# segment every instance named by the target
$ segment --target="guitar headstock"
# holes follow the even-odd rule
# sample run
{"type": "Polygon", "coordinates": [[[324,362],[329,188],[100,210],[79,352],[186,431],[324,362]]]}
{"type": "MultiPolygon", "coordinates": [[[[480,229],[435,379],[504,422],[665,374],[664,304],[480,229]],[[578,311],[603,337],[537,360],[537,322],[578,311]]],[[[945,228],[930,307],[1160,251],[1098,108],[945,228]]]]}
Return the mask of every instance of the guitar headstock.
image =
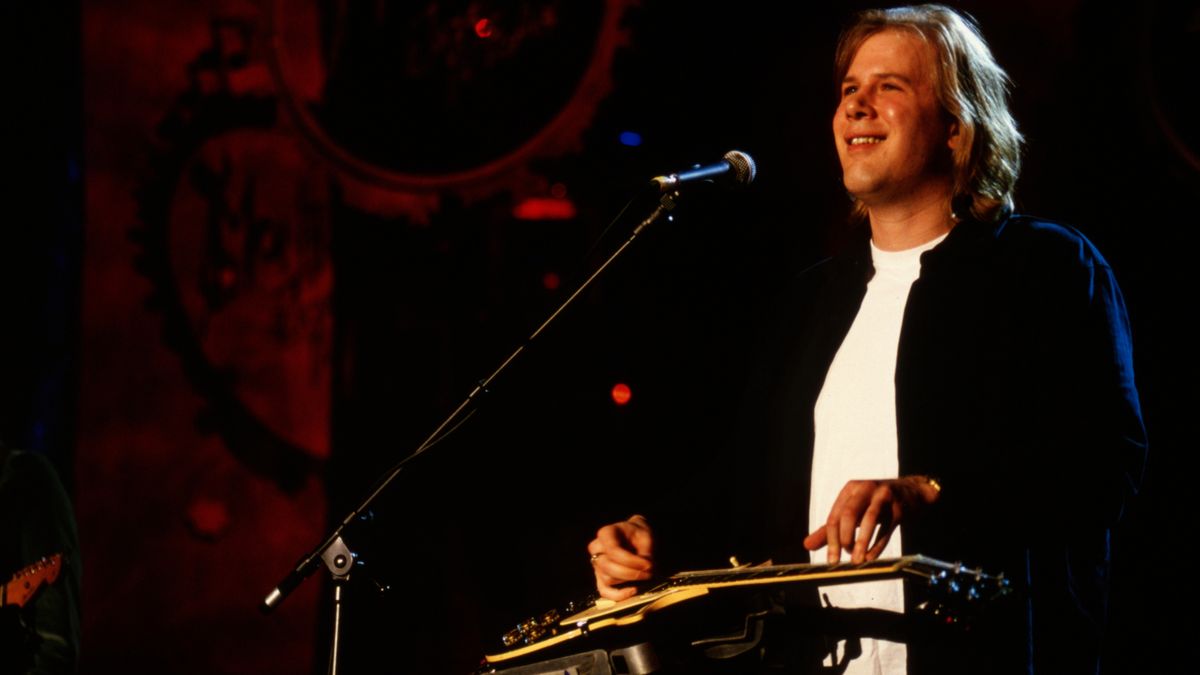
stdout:
{"type": "Polygon", "coordinates": [[[1012,593],[1011,582],[1002,575],[991,575],[958,564],[940,569],[927,575],[927,598],[918,605],[918,609],[948,625],[959,625],[981,608],[1012,593]]]}
{"type": "Polygon", "coordinates": [[[5,604],[24,606],[43,584],[50,584],[57,580],[61,571],[62,563],[62,554],[54,554],[28,566],[18,571],[5,586],[5,604]]]}

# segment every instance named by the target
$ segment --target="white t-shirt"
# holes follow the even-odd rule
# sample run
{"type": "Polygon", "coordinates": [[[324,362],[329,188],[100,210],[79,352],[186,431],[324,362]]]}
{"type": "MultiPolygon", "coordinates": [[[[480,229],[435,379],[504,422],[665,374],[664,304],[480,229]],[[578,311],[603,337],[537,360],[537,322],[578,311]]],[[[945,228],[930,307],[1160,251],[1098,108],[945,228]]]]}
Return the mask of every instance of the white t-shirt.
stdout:
{"type": "MultiPolygon", "coordinates": [[[[825,522],[839,493],[850,479],[898,478],[899,467],[894,380],[899,337],[909,289],[920,273],[920,255],[938,244],[946,235],[905,251],[882,251],[870,242],[875,271],[853,323],[832,362],[814,408],[814,440],[809,521],[810,530],[825,522]]],[[[823,587],[818,590],[833,608],[873,608],[903,612],[903,585],[898,579],[823,587]]],[[[906,674],[906,646],[901,643],[865,638],[861,639],[862,655],[850,662],[845,675],[906,674]]],[[[896,529],[880,557],[897,557],[901,551],[901,531],[896,529]]],[[[812,562],[823,563],[827,561],[825,548],[811,553],[812,562]]],[[[837,665],[845,659],[845,641],[838,642],[837,665]]],[[[843,549],[842,560],[849,560],[849,551],[843,549]]]]}

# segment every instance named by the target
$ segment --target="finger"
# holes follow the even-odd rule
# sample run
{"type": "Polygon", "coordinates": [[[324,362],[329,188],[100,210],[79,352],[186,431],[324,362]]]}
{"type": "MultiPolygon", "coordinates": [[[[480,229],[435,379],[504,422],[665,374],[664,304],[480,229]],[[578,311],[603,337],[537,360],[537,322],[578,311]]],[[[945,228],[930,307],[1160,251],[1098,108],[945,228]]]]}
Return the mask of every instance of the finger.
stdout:
{"type": "Polygon", "coordinates": [[[607,546],[601,553],[601,560],[606,559],[623,566],[639,569],[647,572],[654,567],[654,560],[650,557],[639,555],[625,547],[627,544],[621,545],[613,545],[607,546]]]}
{"type": "Polygon", "coordinates": [[[839,493],[830,511],[826,526],[827,562],[833,564],[840,562],[842,548],[848,549],[853,545],[858,512],[862,507],[857,505],[860,500],[860,481],[848,481],[839,493]]]}
{"type": "Polygon", "coordinates": [[[627,519],[625,522],[633,524],[648,531],[650,530],[649,523],[645,517],[639,514],[634,514],[627,519]]]}
{"type": "Polygon", "coordinates": [[[596,570],[595,574],[599,586],[600,585],[607,586],[613,588],[624,587],[628,582],[628,580],[613,576],[602,570],[596,570]]]}
{"type": "Polygon", "coordinates": [[[881,508],[879,522],[879,530],[874,543],[868,553],[866,559],[873,560],[879,557],[883,553],[892,535],[900,523],[901,504],[893,499],[889,508],[881,508]]]}
{"type": "MultiPolygon", "coordinates": [[[[844,550],[847,554],[851,553],[858,538],[857,532],[860,512],[859,510],[846,508],[842,510],[838,519],[838,535],[839,539],[838,544],[840,550],[844,550]]],[[[838,563],[841,559],[839,550],[839,557],[833,561],[838,563]]]]}
{"type": "MultiPolygon", "coordinates": [[[[600,545],[597,550],[592,553],[598,553],[616,563],[641,570],[650,570],[653,566],[652,560],[648,556],[640,555],[631,550],[636,545],[629,541],[626,532],[619,525],[602,528],[596,535],[600,545]]],[[[649,544],[643,544],[643,549],[650,550],[649,544]]]]}
{"type": "Polygon", "coordinates": [[[644,572],[649,572],[653,567],[653,563],[651,559],[636,554],[626,549],[619,547],[607,547],[602,551],[597,559],[597,563],[604,561],[624,567],[644,572]]]}
{"type": "Polygon", "coordinates": [[[881,527],[879,535],[875,543],[865,554],[865,560],[870,561],[877,559],[882,553],[890,540],[891,533],[895,528],[881,527]]]}
{"type": "Polygon", "coordinates": [[[873,492],[870,504],[864,512],[859,527],[859,532],[851,556],[851,562],[858,565],[864,561],[878,522],[881,511],[889,499],[889,491],[880,487],[873,492]]]}
{"type": "Polygon", "coordinates": [[[605,582],[611,584],[618,584],[639,581],[644,581],[650,579],[652,575],[652,570],[632,567],[617,562],[607,555],[603,554],[595,560],[594,565],[597,574],[604,577],[605,582]]]}
{"type": "Polygon", "coordinates": [[[646,529],[636,525],[627,523],[623,523],[618,526],[623,542],[623,548],[644,558],[650,558],[652,553],[653,545],[653,541],[650,532],[646,529]]]}
{"type": "Polygon", "coordinates": [[[610,549],[621,549],[632,552],[634,547],[630,540],[636,533],[636,526],[627,522],[621,522],[604,526],[597,531],[596,537],[606,552],[610,549]]]}
{"type": "Polygon", "coordinates": [[[599,538],[591,540],[587,546],[587,551],[590,556],[596,556],[604,553],[605,547],[599,538]]]}
{"type": "Polygon", "coordinates": [[[835,564],[840,560],[841,550],[840,525],[840,519],[836,516],[832,514],[827,524],[826,528],[827,562],[830,564],[835,564]]]}
{"type": "Polygon", "coordinates": [[[597,591],[602,598],[617,601],[624,600],[636,594],[637,590],[631,587],[621,588],[615,588],[611,586],[605,585],[598,582],[597,587],[597,591]]]}
{"type": "Polygon", "coordinates": [[[589,555],[590,563],[594,568],[597,564],[598,560],[603,556],[608,547],[599,538],[591,540],[586,548],[589,555]]]}
{"type": "MultiPolygon", "coordinates": [[[[613,600],[621,600],[632,596],[640,590],[630,583],[636,581],[649,579],[649,573],[632,573],[633,578],[628,578],[630,574],[629,570],[617,567],[615,570],[612,565],[598,562],[595,568],[596,588],[601,597],[613,600]]],[[[598,561],[604,561],[603,557],[598,561]]]]}
{"type": "Polygon", "coordinates": [[[827,537],[825,526],[815,530],[806,537],[803,541],[803,546],[810,551],[815,551],[826,545],[827,537]]]}
{"type": "Polygon", "coordinates": [[[597,541],[605,548],[618,547],[622,547],[624,537],[617,524],[610,524],[602,527],[597,531],[595,541],[597,541]]]}
{"type": "Polygon", "coordinates": [[[622,525],[622,530],[635,552],[643,557],[652,557],[653,543],[652,531],[647,520],[643,516],[634,514],[622,525]]]}

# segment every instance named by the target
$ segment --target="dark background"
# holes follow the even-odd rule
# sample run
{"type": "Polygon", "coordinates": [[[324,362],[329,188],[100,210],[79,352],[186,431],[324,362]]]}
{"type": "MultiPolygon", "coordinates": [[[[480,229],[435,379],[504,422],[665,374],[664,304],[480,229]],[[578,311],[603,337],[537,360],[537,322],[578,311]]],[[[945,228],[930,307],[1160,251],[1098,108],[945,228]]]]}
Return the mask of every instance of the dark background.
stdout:
{"type": "MultiPolygon", "coordinates": [[[[319,514],[340,518],[380,472],[403,456],[536,325],[591,264],[625,237],[643,202],[601,238],[606,224],[647,178],[742,149],[756,157],[761,177],[745,192],[696,191],[668,223],[655,228],[491,388],[481,413],[400,479],[351,542],[391,592],[382,599],[355,585],[346,640],[348,661],[359,672],[464,672],[516,621],[589,591],[585,545],[598,525],[642,507],[659,486],[677,487],[713,457],[737,392],[755,307],[781,279],[820,256],[844,231],[846,210],[829,135],[833,43],[856,3],[700,5],[668,1],[644,3],[431,4],[428,23],[412,22],[413,11],[359,17],[337,2],[314,4],[328,30],[317,49],[333,73],[308,111],[333,140],[391,176],[360,181],[385,197],[363,198],[351,167],[315,150],[300,155],[326,170],[325,235],[314,239],[333,273],[324,366],[330,382],[326,407],[299,408],[327,419],[325,440],[298,440],[242,404],[232,375],[188,345],[185,291],[167,282],[178,241],[150,236],[178,220],[149,217],[145,193],[171,174],[160,159],[187,145],[179,106],[201,109],[176,61],[202,69],[211,26],[228,20],[252,46],[225,63],[233,74],[267,72],[260,40],[272,3],[199,3],[177,11],[143,2],[6,7],[7,219],[0,231],[0,364],[5,439],[50,454],[77,499],[85,565],[85,668],[188,672],[296,672],[319,660],[324,636],[315,618],[314,590],[267,619],[251,608],[324,527],[319,514]],[[574,120],[573,135],[507,162],[497,161],[554,119],[597,54],[597,24],[612,11],[622,17],[608,84],[574,120]],[[492,10],[500,33],[534,25],[517,51],[472,57],[451,40],[454,18],[492,10]],[[235,524],[205,529],[192,501],[175,504],[164,494],[194,478],[201,455],[224,468],[204,480],[235,524]],[[575,215],[546,221],[514,217],[517,204],[563,192],[575,215]],[[434,186],[394,178],[466,171],[489,166],[486,177],[434,186]],[[629,384],[634,398],[618,408],[607,393],[616,381],[629,384]],[[132,43],[164,58],[117,58],[132,43]],[[624,130],[641,134],[637,147],[617,142],[624,130]],[[134,645],[150,645],[133,666],[126,657],[134,645]],[[158,96],[131,97],[128,79],[158,96]]],[[[1180,670],[1167,651],[1192,627],[1171,624],[1165,611],[1194,605],[1183,546],[1189,539],[1191,333],[1188,329],[1200,167],[1194,84],[1200,57],[1200,11],[1194,3],[965,3],[1015,83],[1012,100],[1028,146],[1017,209],[1076,225],[1104,251],[1123,286],[1133,321],[1136,367],[1152,448],[1142,496],[1118,531],[1110,661],[1113,672],[1180,670]]],[[[211,130],[271,130],[303,147],[312,141],[269,84],[217,102],[211,130]]]]}

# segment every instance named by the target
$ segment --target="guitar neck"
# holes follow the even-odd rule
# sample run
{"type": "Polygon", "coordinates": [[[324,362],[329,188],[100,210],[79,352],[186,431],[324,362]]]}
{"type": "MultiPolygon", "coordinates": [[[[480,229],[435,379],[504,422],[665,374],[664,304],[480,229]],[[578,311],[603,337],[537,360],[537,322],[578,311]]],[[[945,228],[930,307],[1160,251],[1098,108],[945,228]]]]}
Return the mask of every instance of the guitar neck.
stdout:
{"type": "Polygon", "coordinates": [[[926,578],[939,574],[983,574],[958,564],[951,564],[921,555],[913,555],[898,558],[880,559],[859,564],[846,562],[834,564],[797,564],[750,566],[728,569],[686,571],[675,574],[654,590],[690,585],[715,587],[764,583],[781,583],[789,581],[856,581],[866,577],[883,578],[908,574],[926,578]]]}

